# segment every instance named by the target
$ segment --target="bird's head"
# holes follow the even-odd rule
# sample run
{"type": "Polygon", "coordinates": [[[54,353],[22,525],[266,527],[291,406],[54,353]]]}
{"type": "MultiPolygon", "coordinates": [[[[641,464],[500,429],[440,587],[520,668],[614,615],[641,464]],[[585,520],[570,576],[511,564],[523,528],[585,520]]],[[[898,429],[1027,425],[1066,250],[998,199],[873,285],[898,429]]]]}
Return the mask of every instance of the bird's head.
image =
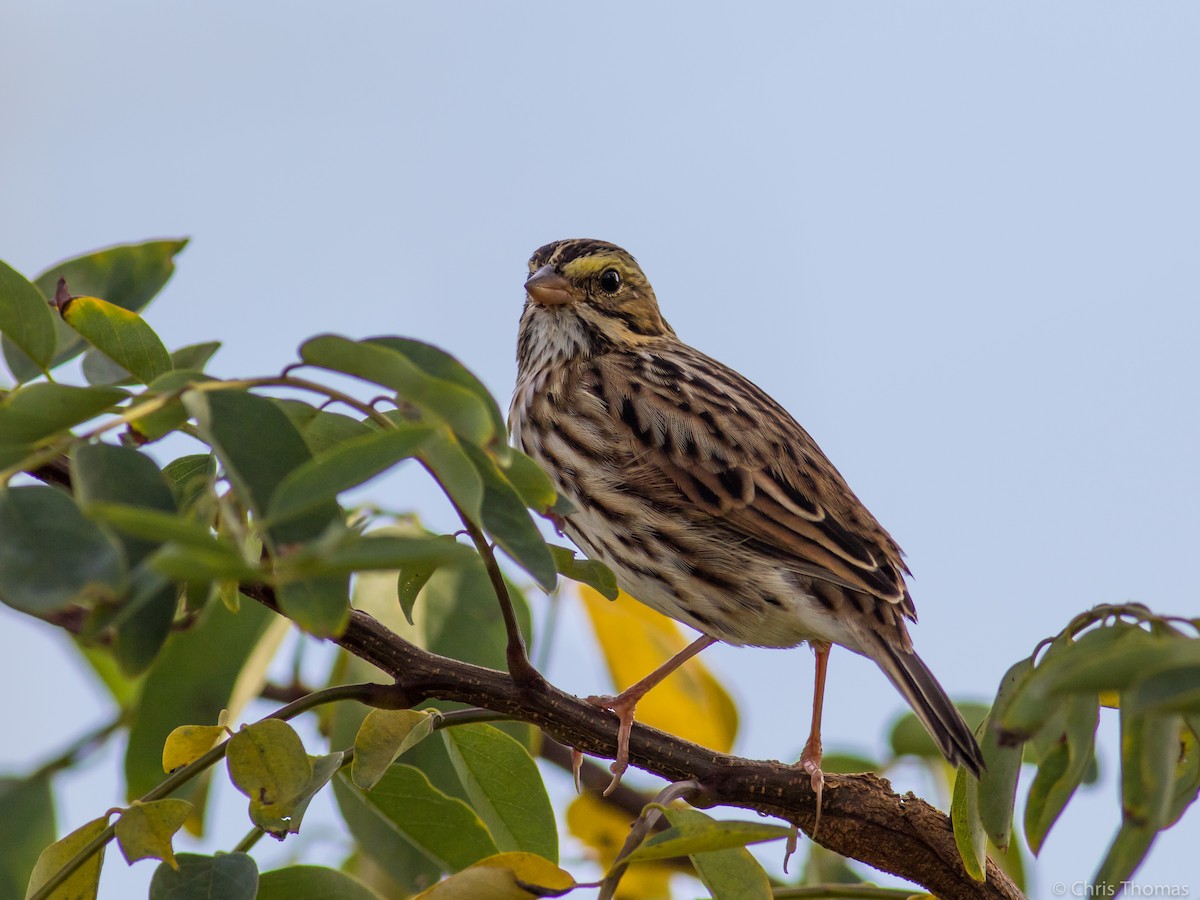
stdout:
{"type": "Polygon", "coordinates": [[[524,364],[532,354],[543,359],[548,352],[557,357],[588,356],[616,349],[632,349],[675,333],[660,314],[653,289],[633,256],[615,244],[589,239],[557,240],[538,249],[529,260],[529,276],[525,283],[527,301],[522,320],[518,359],[524,364]]]}

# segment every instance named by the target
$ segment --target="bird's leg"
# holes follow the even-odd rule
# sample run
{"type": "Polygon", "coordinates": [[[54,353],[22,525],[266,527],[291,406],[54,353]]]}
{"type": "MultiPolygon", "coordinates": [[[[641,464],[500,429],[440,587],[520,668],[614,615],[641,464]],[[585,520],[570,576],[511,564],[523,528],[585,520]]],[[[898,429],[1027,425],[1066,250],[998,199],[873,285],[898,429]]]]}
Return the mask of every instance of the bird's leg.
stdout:
{"type": "Polygon", "coordinates": [[[585,699],[593,705],[614,712],[619,720],[617,754],[610,768],[614,778],[604,792],[606,797],[617,787],[628,765],[629,743],[636,705],[647,693],[688,660],[718,640],[714,637],[703,636],[669,659],[645,677],[616,696],[590,696],[585,699]]]}
{"type": "Polygon", "coordinates": [[[824,776],[821,769],[822,751],[820,732],[827,667],[831,644],[825,641],[814,641],[810,643],[815,656],[815,676],[813,706],[810,733],[800,758],[799,765],[809,774],[812,788],[816,797],[816,814],[812,836],[815,837],[820,824],[824,776]]]}

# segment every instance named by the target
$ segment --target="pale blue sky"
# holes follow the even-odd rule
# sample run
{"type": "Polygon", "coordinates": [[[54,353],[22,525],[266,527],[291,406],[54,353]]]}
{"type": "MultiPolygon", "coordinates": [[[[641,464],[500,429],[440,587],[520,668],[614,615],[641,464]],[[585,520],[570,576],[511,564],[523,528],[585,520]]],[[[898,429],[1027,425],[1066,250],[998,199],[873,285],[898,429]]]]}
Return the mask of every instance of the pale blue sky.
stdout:
{"type": "MultiPolygon", "coordinates": [[[[727,8],[706,4],[75,3],[46,1],[0,8],[0,198],[0,256],[30,275],[55,259],[112,242],[191,234],[175,279],[148,316],[170,346],[220,337],[219,373],[278,371],[303,338],[322,331],[407,334],[446,346],[507,399],[525,259],[536,246],[563,236],[601,237],[624,245],[642,261],[678,334],[753,378],[798,416],[909,555],[921,624],[913,635],[922,654],[953,696],[989,698],[1003,670],[1085,606],[1127,600],[1194,616],[1200,606],[1191,572],[1197,551],[1200,234],[1200,7],[1190,3],[796,3],[727,8]]],[[[28,697],[9,698],[6,719],[44,730],[4,729],[0,767],[58,747],[104,712],[42,628],[2,611],[0,676],[38,686],[28,697]]],[[[742,753],[794,759],[808,727],[810,654],[716,648],[707,661],[734,685],[745,710],[742,753]]],[[[1090,877],[1117,822],[1114,727],[1103,730],[1105,786],[1076,798],[1035,866],[1034,894],[1090,877]]],[[[825,746],[872,750],[903,703],[871,665],[839,653],[831,664],[825,746]]],[[[1154,849],[1138,880],[1200,889],[1192,862],[1200,821],[1196,810],[1154,849]]],[[[72,827],[112,804],[111,767],[94,766],[62,816],[72,827]]],[[[594,692],[603,673],[560,651],[551,676],[571,690],[594,692]]],[[[433,492],[410,478],[388,502],[449,523],[433,492]]],[[[148,879],[148,863],[125,875],[112,856],[106,898],[148,879]]],[[[233,802],[218,807],[236,838],[246,826],[233,802]]]]}

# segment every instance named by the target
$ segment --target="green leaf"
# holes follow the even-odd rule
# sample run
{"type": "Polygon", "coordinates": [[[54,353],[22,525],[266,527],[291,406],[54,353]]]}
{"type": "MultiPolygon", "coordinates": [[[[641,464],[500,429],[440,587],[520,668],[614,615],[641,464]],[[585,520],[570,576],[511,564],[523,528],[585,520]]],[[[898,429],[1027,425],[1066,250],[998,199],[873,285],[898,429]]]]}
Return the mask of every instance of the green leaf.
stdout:
{"type": "Polygon", "coordinates": [[[980,744],[986,768],[978,784],[978,804],[979,816],[986,833],[996,847],[1006,852],[1009,846],[1017,786],[1022,760],[1022,743],[1002,745],[998,728],[994,726],[995,719],[1002,717],[1011,699],[1033,671],[1033,658],[1026,658],[1013,665],[1002,677],[993,707],[981,730],[980,744]]]}
{"type": "MultiPolygon", "coordinates": [[[[491,420],[493,433],[498,436],[506,435],[506,426],[503,415],[496,402],[482,382],[468,369],[454,357],[437,347],[414,340],[393,336],[367,339],[364,343],[383,346],[402,354],[417,367],[433,377],[459,385],[474,394],[486,408],[491,420]]],[[[506,447],[501,445],[497,448],[503,453],[506,447]]]]}
{"type": "Polygon", "coordinates": [[[186,455],[178,458],[167,464],[162,471],[176,499],[177,508],[186,511],[192,508],[198,499],[211,489],[216,473],[216,459],[211,453],[186,455]]]}
{"type": "Polygon", "coordinates": [[[407,621],[410,625],[414,624],[412,613],[419,594],[439,567],[440,563],[425,561],[415,561],[403,565],[400,569],[397,579],[397,594],[400,607],[407,621]]]}
{"type": "MultiPolygon", "coordinates": [[[[889,740],[892,751],[896,756],[912,755],[928,759],[943,760],[943,755],[931,738],[926,728],[912,712],[906,712],[895,723],[889,736],[889,740]]],[[[954,703],[967,725],[974,731],[987,715],[989,707],[984,704],[966,702],[954,703]]]]}
{"type": "MultiPolygon", "coordinates": [[[[600,562],[576,557],[574,550],[556,545],[548,545],[558,572],[568,578],[592,587],[609,601],[617,599],[619,592],[615,576],[607,566],[600,562]]],[[[854,771],[865,771],[860,769],[854,771]]]]}
{"type": "Polygon", "coordinates": [[[335,499],[341,492],[360,485],[381,474],[401,461],[414,455],[433,432],[429,427],[411,424],[392,431],[375,432],[349,440],[328,452],[306,462],[287,475],[272,495],[268,513],[271,521],[278,522],[313,510],[335,499]]]}
{"type": "Polygon", "coordinates": [[[884,765],[876,760],[852,753],[835,753],[824,753],[821,763],[821,768],[824,773],[831,774],[852,774],[872,772],[877,773],[884,771],[884,765]]]}
{"type": "MultiPolygon", "coordinates": [[[[85,352],[82,363],[82,371],[89,384],[98,385],[129,384],[137,383],[133,375],[98,350],[93,349],[85,352]]],[[[205,366],[212,356],[221,346],[220,342],[204,342],[183,347],[171,352],[169,355],[173,370],[186,371],[202,374],[205,366]]]]}
{"type": "Polygon", "coordinates": [[[259,880],[257,868],[252,856],[239,852],[211,857],[184,853],[176,857],[179,867],[177,871],[164,863],[156,869],[149,890],[148,900],[256,900],[259,880]]]}
{"type": "Polygon", "coordinates": [[[138,314],[96,297],[74,296],[60,307],[63,320],[98,350],[141,382],[147,384],[172,369],[170,355],[155,332],[138,314]]]}
{"type": "MultiPolygon", "coordinates": [[[[1137,640],[1130,638],[1122,641],[1120,646],[1111,646],[1094,653],[1081,650],[1071,655],[1071,665],[1063,667],[1046,678],[1048,690],[1052,692],[1125,690],[1155,673],[1177,668],[1194,668],[1200,666],[1200,639],[1185,640],[1160,635],[1137,640]]],[[[1139,629],[1134,629],[1138,634],[1146,634],[1139,629]]],[[[1077,646],[1083,648],[1082,638],[1077,646]]]]}
{"type": "Polygon", "coordinates": [[[557,580],[555,561],[545,541],[520,497],[489,456],[477,447],[465,443],[463,448],[481,476],[484,488],[480,517],[480,524],[504,552],[531,575],[545,591],[554,590],[557,580]]]}
{"type": "MultiPolygon", "coordinates": [[[[71,478],[73,490],[80,505],[86,509],[91,503],[111,503],[143,508],[174,516],[177,512],[174,497],[166,480],[153,460],[145,454],[134,449],[100,443],[77,445],[71,455],[71,478]]],[[[122,543],[130,567],[138,565],[156,548],[158,542],[139,540],[128,535],[122,543]]]]}
{"type": "Polygon", "coordinates": [[[480,520],[484,494],[484,484],[483,479],[472,461],[463,450],[463,446],[450,434],[436,434],[424,443],[420,456],[435,476],[443,489],[452,500],[475,523],[480,520]]]}
{"type": "Polygon", "coordinates": [[[343,765],[345,753],[339,751],[326,755],[310,758],[312,773],[308,782],[296,797],[284,803],[271,805],[259,803],[252,799],[250,807],[252,821],[266,831],[281,838],[288,833],[299,833],[304,815],[313,797],[326,786],[343,765]]]}
{"type": "MultiPolygon", "coordinates": [[[[230,707],[235,685],[253,651],[276,616],[265,607],[249,602],[242,604],[239,613],[232,613],[220,604],[212,604],[189,630],[172,633],[163,651],[145,677],[137,712],[130,732],[125,761],[127,795],[131,798],[142,796],[162,780],[162,752],[168,736],[177,726],[216,722],[222,709],[230,707]]],[[[179,796],[195,801],[195,796],[186,789],[179,796]]]]}
{"type": "Polygon", "coordinates": [[[312,775],[312,766],[301,740],[293,728],[279,719],[267,719],[260,722],[244,726],[230,738],[226,759],[231,780],[240,791],[252,800],[267,805],[279,805],[293,800],[308,783],[312,775]]]}
{"type": "Polygon", "coordinates": [[[1096,897],[1115,897],[1122,893],[1126,885],[1149,851],[1158,833],[1156,828],[1126,820],[1122,824],[1095,876],[1092,883],[1081,896],[1096,897]]]}
{"type": "Polygon", "coordinates": [[[625,859],[629,862],[642,860],[661,859],[717,851],[768,841],[786,839],[792,830],[784,826],[744,821],[716,821],[705,817],[705,821],[690,819],[650,836],[625,859]]]}
{"type": "Polygon", "coordinates": [[[122,813],[115,826],[116,837],[125,860],[130,864],[142,859],[150,858],[159,859],[173,868],[177,867],[172,846],[172,837],[181,828],[193,809],[192,804],[180,799],[168,798],[149,802],[137,802],[122,813]]]}
{"type": "Polygon", "coordinates": [[[315,576],[296,581],[284,580],[276,586],[276,598],[281,612],[310,634],[319,638],[330,638],[342,635],[349,621],[349,574],[315,576]]]}
{"type": "Polygon", "coordinates": [[[310,865],[294,865],[260,874],[257,900],[380,900],[379,895],[349,875],[330,868],[310,865]]]}
{"type": "MultiPolygon", "coordinates": [[[[733,847],[728,849],[692,854],[690,858],[700,879],[713,897],[723,900],[769,900],[773,895],[769,878],[757,860],[743,847],[733,847]]],[[[671,807],[664,811],[669,822],[674,826],[699,830],[709,828],[715,822],[712,818],[698,811],[671,807]]]]}
{"type": "Polygon", "coordinates": [[[203,547],[194,544],[168,543],[155,552],[147,563],[157,572],[177,582],[250,582],[262,580],[264,573],[248,563],[232,548],[214,539],[210,545],[203,547]]]}
{"type": "MultiPolygon", "coordinates": [[[[223,390],[203,393],[187,391],[183,398],[185,406],[196,419],[201,435],[214,449],[238,493],[258,516],[265,518],[274,492],[290,473],[313,458],[303,439],[281,409],[270,400],[243,391],[223,390]]],[[[336,503],[329,501],[316,507],[310,512],[269,528],[269,535],[276,545],[310,540],[320,535],[329,523],[343,518],[336,503]]]]}
{"type": "Polygon", "coordinates": [[[1176,763],[1171,797],[1165,817],[1165,827],[1172,827],[1200,794],[1200,716],[1184,716],[1184,725],[1180,731],[1180,750],[1176,763]]]}
{"type": "Polygon", "coordinates": [[[231,553],[240,560],[236,550],[220,541],[208,525],[181,517],[177,514],[143,506],[123,503],[90,502],[86,510],[87,516],[152,544],[173,541],[198,548],[231,553]]]}
{"type": "Polygon", "coordinates": [[[1134,685],[1122,698],[1122,709],[1136,715],[1152,713],[1183,712],[1200,713],[1200,665],[1185,665],[1152,673],[1134,685]]]}
{"type": "Polygon", "coordinates": [[[453,872],[498,852],[495,844],[482,821],[466,803],[450,797],[433,787],[424,773],[411,766],[398,764],[392,766],[374,788],[360,795],[390,822],[393,828],[443,870],[453,872]]]}
{"type": "Polygon", "coordinates": [[[122,553],[112,539],[84,516],[70,497],[58,489],[46,486],[22,486],[0,490],[0,601],[25,612],[41,615],[65,608],[74,603],[117,596],[124,587],[125,574],[122,553]]]}
{"type": "MultiPolygon", "coordinates": [[[[103,816],[85,824],[41,852],[34,867],[25,896],[31,896],[52,877],[58,873],[74,856],[107,828],[107,817],[103,816]]],[[[96,900],[104,852],[102,847],[53,892],[54,899],[67,898],[74,900],[96,900]]]]}
{"type": "Polygon", "coordinates": [[[117,388],[101,387],[81,387],[40,382],[22,387],[7,394],[0,401],[0,445],[30,445],[57,434],[106,412],[129,396],[128,392],[117,388]]]}
{"type": "Polygon", "coordinates": [[[558,859],[557,829],[552,808],[537,766],[525,747],[506,734],[488,724],[468,724],[443,729],[441,733],[454,767],[474,808],[488,828],[500,851],[528,851],[555,863],[558,859]]]}
{"type": "Polygon", "coordinates": [[[53,315],[46,299],[34,284],[4,262],[0,261],[0,330],[5,340],[5,352],[11,370],[18,381],[25,381],[48,369],[55,350],[56,339],[53,315]],[[26,365],[15,365],[10,347],[20,351],[26,365]]]}
{"type": "Polygon", "coordinates": [[[410,536],[371,532],[364,535],[348,529],[341,529],[290,554],[278,561],[276,571],[278,578],[286,584],[291,580],[319,575],[348,574],[361,571],[392,571],[413,563],[437,566],[464,561],[476,556],[473,550],[449,536],[410,536]]]}
{"type": "Polygon", "coordinates": [[[1143,659],[1141,671],[1127,665],[1129,657],[1149,651],[1151,656],[1157,656],[1166,642],[1157,640],[1141,628],[1122,621],[1090,630],[1075,641],[1062,636],[1056,639],[1036,666],[1032,675],[1024,679],[1003,713],[994,719],[1001,731],[1000,742],[1006,744],[1026,739],[1036,733],[1062,706],[1064,690],[1102,691],[1123,689],[1143,672],[1148,661],[1143,659]]]}
{"type": "Polygon", "coordinates": [[[1181,736],[1184,726],[1183,718],[1177,714],[1132,715],[1122,708],[1120,717],[1121,735],[1121,781],[1123,814],[1127,821],[1157,829],[1164,827],[1170,820],[1176,765],[1182,749],[1181,736]]]}
{"type": "MultiPolygon", "coordinates": [[[[461,562],[439,568],[424,589],[423,612],[426,649],[441,655],[487,667],[503,669],[505,665],[506,634],[489,578],[478,555],[470,552],[461,562]]],[[[532,630],[528,603],[510,582],[508,589],[525,641],[530,641],[532,630]]]]}
{"type": "Polygon", "coordinates": [[[1098,695],[1074,695],[1068,700],[1065,719],[1065,731],[1047,758],[1040,761],[1037,775],[1030,789],[1025,815],[1025,832],[1030,848],[1035,855],[1039,853],[1046,836],[1085,775],[1094,757],[1095,732],[1099,718],[1099,706],[1098,695]]]}
{"type": "Polygon", "coordinates": [[[287,399],[271,398],[273,403],[281,409],[302,437],[313,455],[319,455],[336,448],[345,442],[374,433],[377,429],[359,420],[346,415],[320,409],[302,401],[287,399]]]}
{"type": "MultiPolygon", "coordinates": [[[[344,774],[333,779],[332,784],[339,812],[359,851],[408,894],[415,894],[441,876],[442,870],[402,836],[382,813],[367,802],[365,793],[353,787],[344,774]]],[[[341,709],[333,711],[335,720],[341,717],[341,709]]]]}
{"type": "Polygon", "coordinates": [[[211,377],[194,370],[172,370],[156,378],[148,384],[149,389],[139,398],[147,401],[159,400],[161,405],[132,419],[129,426],[135,437],[144,443],[158,440],[182,428],[190,416],[182,401],[183,390],[191,386],[213,381],[211,377]]]}
{"type": "Polygon", "coordinates": [[[132,572],[127,598],[108,623],[116,632],[112,651],[123,673],[131,677],[139,675],[150,666],[169,635],[179,604],[180,588],[152,569],[144,566],[132,572]]]}
{"type": "Polygon", "coordinates": [[[106,524],[122,532],[152,543],[165,542],[145,563],[157,573],[175,581],[200,583],[225,580],[240,581],[263,580],[264,574],[257,566],[246,561],[239,550],[216,536],[207,524],[149,508],[113,503],[91,503],[85,511],[88,517],[106,524]]]}
{"type": "Polygon", "coordinates": [[[0,817],[0,846],[5,849],[0,855],[0,897],[22,897],[42,848],[54,842],[56,832],[51,777],[47,772],[26,778],[0,777],[0,809],[4,809],[4,815],[0,817]]]}
{"type": "Polygon", "coordinates": [[[101,352],[93,348],[84,353],[81,365],[82,374],[88,383],[95,386],[129,384],[136,384],[137,380],[128,371],[101,352]]]}
{"type": "Polygon", "coordinates": [[[986,878],[985,868],[987,859],[986,849],[987,837],[979,812],[979,783],[963,767],[959,767],[956,773],[952,796],[951,819],[956,845],[967,873],[976,881],[984,882],[986,878]]]}
{"type": "Polygon", "coordinates": [[[518,450],[511,449],[510,457],[500,465],[507,480],[516,489],[526,506],[544,515],[550,512],[560,513],[558,506],[560,498],[550,478],[537,462],[518,450]]]}
{"type": "Polygon", "coordinates": [[[210,341],[187,345],[171,352],[170,356],[174,369],[202,371],[215,353],[221,348],[221,341],[210,341]]]}
{"type": "Polygon", "coordinates": [[[376,342],[356,342],[337,335],[322,335],[308,341],[300,347],[300,356],[305,363],[360,378],[393,389],[399,398],[410,403],[435,422],[444,420],[457,435],[474,444],[486,444],[497,435],[488,406],[470,390],[452,381],[432,376],[415,365],[405,354],[376,342]]]}
{"type": "MultiPolygon", "coordinates": [[[[54,299],[59,277],[65,278],[70,291],[76,294],[99,297],[128,310],[139,311],[156,295],[174,271],[174,257],[188,244],[186,239],[176,240],[161,240],[110,247],[55,264],[36,277],[35,283],[46,302],[54,299]]],[[[57,337],[57,350],[49,367],[56,367],[82,352],[86,345],[83,339],[58,317],[51,315],[57,337]]],[[[25,354],[6,339],[4,351],[10,367],[19,381],[27,381],[42,370],[25,354]]]]}
{"type": "Polygon", "coordinates": [[[401,754],[433,733],[438,718],[437,714],[428,710],[415,710],[411,709],[393,710],[376,709],[368,713],[360,726],[354,742],[355,753],[351,767],[351,777],[354,784],[365,791],[375,786],[390,766],[401,754]]]}

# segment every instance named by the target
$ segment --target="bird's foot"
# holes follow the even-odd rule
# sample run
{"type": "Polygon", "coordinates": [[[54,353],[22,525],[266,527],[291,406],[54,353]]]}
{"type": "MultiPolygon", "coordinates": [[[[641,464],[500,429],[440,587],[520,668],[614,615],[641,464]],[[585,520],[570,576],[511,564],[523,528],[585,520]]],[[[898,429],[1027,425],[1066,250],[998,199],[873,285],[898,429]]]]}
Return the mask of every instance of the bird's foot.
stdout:
{"type": "Polygon", "coordinates": [[[628,769],[630,735],[634,719],[634,714],[639,697],[629,697],[622,694],[615,696],[588,696],[585,701],[594,706],[611,711],[617,715],[619,722],[617,737],[617,753],[610,767],[613,779],[602,794],[608,797],[620,783],[624,772],[628,769]]]}
{"type": "Polygon", "coordinates": [[[824,775],[820,767],[822,758],[822,748],[819,741],[815,742],[810,738],[802,753],[798,765],[809,774],[811,786],[816,798],[816,809],[814,826],[811,837],[815,838],[819,829],[821,818],[824,775]]]}

